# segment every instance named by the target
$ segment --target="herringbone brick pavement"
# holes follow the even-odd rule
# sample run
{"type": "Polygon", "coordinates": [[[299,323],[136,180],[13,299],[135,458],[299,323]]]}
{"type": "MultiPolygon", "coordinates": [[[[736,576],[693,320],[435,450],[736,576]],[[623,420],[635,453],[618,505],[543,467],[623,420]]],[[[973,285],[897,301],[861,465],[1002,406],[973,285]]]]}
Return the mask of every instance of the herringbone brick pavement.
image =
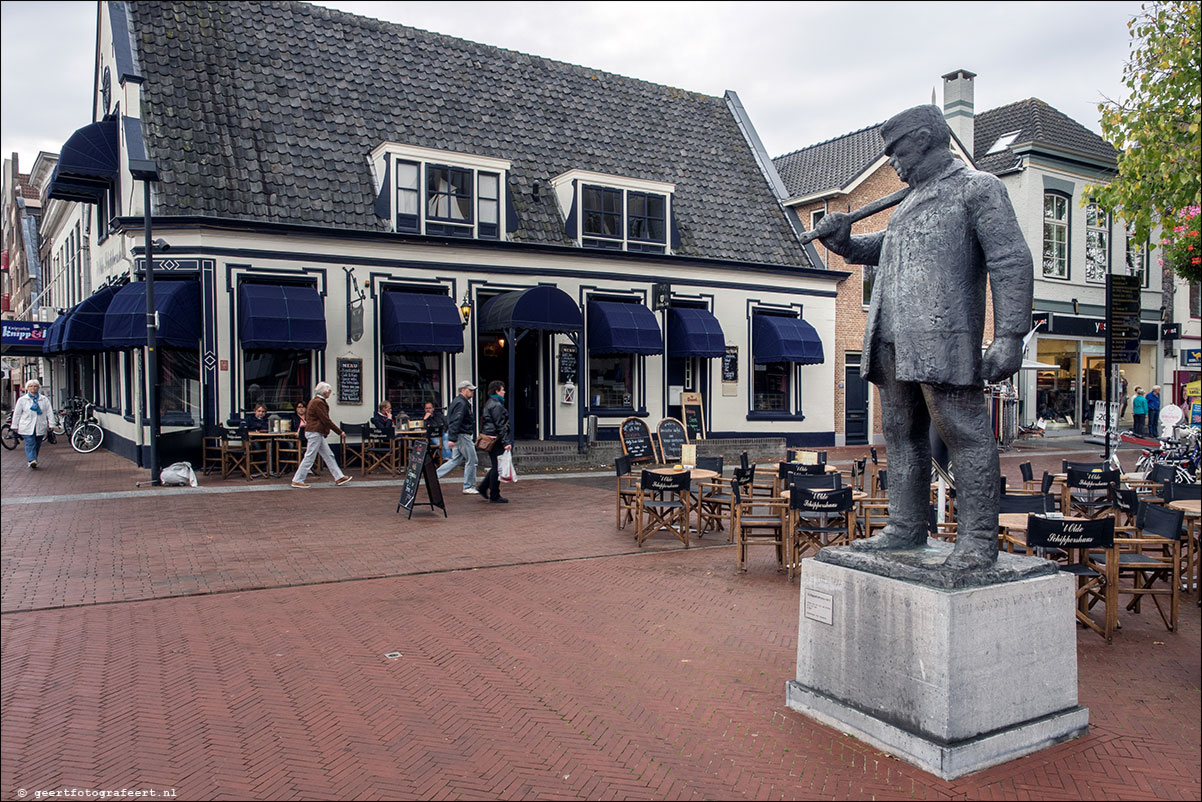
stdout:
{"type": "Polygon", "coordinates": [[[1200,610],[1188,596],[1178,633],[1165,632],[1153,610],[1119,616],[1124,626],[1110,646],[1089,631],[1078,634],[1080,701],[1092,710],[1088,736],[948,784],[785,708],[784,684],[795,668],[798,588],[775,571],[767,550],[753,551],[751,570],[738,575],[730,546],[684,550],[668,539],[653,540],[642,554],[612,524],[612,478],[525,482],[507,491],[514,502],[501,508],[449,493],[450,518],[394,515],[396,488],[357,483],[338,489],[125,498],[44,504],[11,504],[5,458],[3,614],[0,618],[0,797],[56,789],[176,789],[179,799],[849,799],[882,798],[1195,799],[1202,779],[1199,763],[1200,610]]]}

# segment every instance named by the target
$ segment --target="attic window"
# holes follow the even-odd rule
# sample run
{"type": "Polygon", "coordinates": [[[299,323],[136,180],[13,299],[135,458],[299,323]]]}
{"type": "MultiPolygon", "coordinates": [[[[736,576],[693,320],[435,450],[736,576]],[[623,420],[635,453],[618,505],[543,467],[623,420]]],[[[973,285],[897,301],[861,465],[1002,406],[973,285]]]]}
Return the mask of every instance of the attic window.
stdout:
{"type": "Polygon", "coordinates": [[[609,250],[668,254],[675,241],[675,233],[670,236],[674,185],[641,179],[633,179],[579,170],[571,170],[552,179],[552,185],[567,222],[567,233],[583,247],[609,250]]]}
{"type": "Polygon", "coordinates": [[[989,155],[1003,152],[1012,145],[1022,131],[1014,131],[1001,135],[985,155],[989,155]]]}
{"type": "Polygon", "coordinates": [[[385,143],[373,150],[372,157],[378,181],[388,184],[381,189],[381,198],[377,203],[377,214],[391,217],[396,232],[478,239],[500,239],[504,226],[505,205],[502,193],[506,184],[510,161],[394,143],[385,143]]]}

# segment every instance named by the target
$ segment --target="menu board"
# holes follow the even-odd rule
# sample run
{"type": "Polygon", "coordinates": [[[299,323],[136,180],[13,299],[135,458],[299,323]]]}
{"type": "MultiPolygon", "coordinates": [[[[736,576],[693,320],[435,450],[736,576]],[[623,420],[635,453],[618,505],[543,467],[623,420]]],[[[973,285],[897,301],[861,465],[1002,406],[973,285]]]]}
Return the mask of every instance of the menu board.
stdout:
{"type": "Polygon", "coordinates": [[[624,454],[630,457],[632,463],[655,462],[658,458],[652,441],[649,427],[641,418],[631,417],[624,420],[620,428],[620,437],[624,454]]]}
{"type": "Polygon", "coordinates": [[[681,395],[682,418],[689,440],[705,439],[705,429],[703,404],[701,394],[689,392],[681,395]]]}
{"type": "Polygon", "coordinates": [[[363,360],[358,358],[337,358],[337,373],[338,399],[340,404],[363,404],[362,386],[363,360]]]}
{"type": "Polygon", "coordinates": [[[420,483],[424,477],[429,502],[420,502],[424,506],[441,508],[446,518],[447,512],[434,462],[429,451],[430,446],[426,438],[412,440],[409,445],[409,457],[407,462],[399,499],[396,511],[407,510],[411,519],[420,483]]]}
{"type": "Polygon", "coordinates": [[[1111,363],[1140,363],[1139,353],[1141,329],[1140,315],[1142,286],[1140,277],[1108,274],[1108,313],[1107,328],[1111,343],[1111,363]]]}
{"type": "Polygon", "coordinates": [[[722,357],[721,380],[724,382],[729,382],[733,383],[738,381],[738,346],[726,346],[726,354],[722,357]]]}
{"type": "Polygon", "coordinates": [[[558,384],[577,383],[578,365],[578,347],[573,344],[561,344],[559,348],[557,365],[558,379],[558,384]]]}
{"type": "Polygon", "coordinates": [[[688,438],[683,424],[675,418],[665,418],[659,423],[657,430],[662,458],[666,462],[679,462],[682,455],[682,447],[688,438]]]}

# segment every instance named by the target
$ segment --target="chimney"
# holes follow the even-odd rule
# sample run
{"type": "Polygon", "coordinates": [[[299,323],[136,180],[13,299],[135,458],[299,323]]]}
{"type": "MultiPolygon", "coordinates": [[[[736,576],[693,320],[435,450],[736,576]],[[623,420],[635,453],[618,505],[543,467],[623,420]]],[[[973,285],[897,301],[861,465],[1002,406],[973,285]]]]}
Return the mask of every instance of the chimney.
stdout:
{"type": "Polygon", "coordinates": [[[974,87],[973,80],[977,75],[962,68],[942,76],[944,83],[944,104],[943,109],[945,120],[972,158],[974,152],[974,87]]]}

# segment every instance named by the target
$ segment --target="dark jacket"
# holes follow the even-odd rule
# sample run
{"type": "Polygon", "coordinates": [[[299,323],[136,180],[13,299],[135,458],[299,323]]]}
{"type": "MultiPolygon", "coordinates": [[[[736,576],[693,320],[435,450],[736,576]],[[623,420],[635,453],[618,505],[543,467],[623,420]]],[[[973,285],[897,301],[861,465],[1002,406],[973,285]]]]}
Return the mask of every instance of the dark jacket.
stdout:
{"type": "Polygon", "coordinates": [[[393,420],[389,417],[384,415],[377,411],[371,418],[371,424],[389,437],[395,436],[395,425],[393,420]]]}
{"type": "Polygon", "coordinates": [[[440,437],[446,428],[447,423],[445,417],[440,409],[435,408],[429,418],[425,418],[423,412],[423,419],[425,423],[426,432],[430,438],[440,437]]]}
{"type": "Polygon", "coordinates": [[[496,398],[490,396],[484,408],[482,415],[482,434],[497,436],[498,442],[510,445],[513,443],[507,406],[496,398]]]}
{"type": "Polygon", "coordinates": [[[259,431],[266,432],[270,430],[270,420],[268,416],[260,418],[253,414],[243,418],[246,424],[247,431],[259,431]]]}
{"type": "Polygon", "coordinates": [[[475,416],[472,403],[460,393],[452,401],[448,409],[446,429],[448,442],[457,442],[462,437],[474,438],[476,427],[475,416]]]}
{"type": "Polygon", "coordinates": [[[332,431],[340,435],[344,432],[333,423],[329,415],[329,408],[327,402],[319,396],[315,396],[308,404],[306,410],[306,433],[316,433],[326,436],[332,431]]]}

